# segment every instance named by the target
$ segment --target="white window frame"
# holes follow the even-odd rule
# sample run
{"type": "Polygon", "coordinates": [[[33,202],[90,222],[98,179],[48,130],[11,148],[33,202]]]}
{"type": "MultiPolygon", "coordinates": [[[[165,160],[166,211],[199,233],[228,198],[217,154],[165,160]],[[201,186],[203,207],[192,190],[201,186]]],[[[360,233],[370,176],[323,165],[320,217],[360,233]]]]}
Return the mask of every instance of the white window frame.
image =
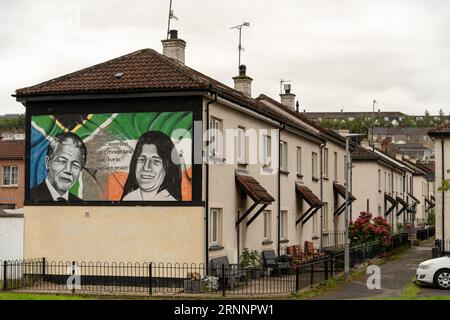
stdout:
{"type": "Polygon", "coordinates": [[[281,210],[280,215],[280,239],[283,240],[288,240],[288,211],[286,210],[281,210]]]}
{"type": "Polygon", "coordinates": [[[210,208],[210,245],[212,246],[221,244],[220,243],[220,229],[221,221],[220,223],[221,215],[221,209],[219,208],[210,208]]]}
{"type": "Polygon", "coordinates": [[[220,138],[221,134],[220,135],[222,123],[223,122],[219,119],[214,117],[210,117],[210,129],[209,127],[210,135],[210,140],[214,140],[210,143],[209,148],[209,152],[211,156],[221,157],[221,142],[219,138],[220,138]]]}
{"type": "Polygon", "coordinates": [[[318,179],[318,156],[316,152],[312,152],[312,178],[314,179],[318,179]]]}
{"type": "Polygon", "coordinates": [[[302,172],[302,147],[298,146],[297,147],[297,174],[301,176],[303,175],[302,172]]]}
{"type": "Polygon", "coordinates": [[[384,192],[387,192],[388,191],[387,186],[387,173],[388,172],[384,171],[384,192]]]}
{"type": "Polygon", "coordinates": [[[2,186],[5,187],[18,187],[19,181],[19,170],[18,166],[3,166],[2,175],[2,186]],[[7,174],[6,172],[7,167],[9,170],[9,172],[7,174]],[[14,175],[13,169],[17,169],[15,171],[15,176],[14,175]],[[9,178],[8,179],[8,183],[4,183],[6,182],[6,178],[9,178]],[[7,177],[6,175],[7,175],[9,176],[7,177]],[[15,182],[14,179],[14,177],[15,178],[15,182]]]}
{"type": "Polygon", "coordinates": [[[323,212],[323,232],[328,232],[329,230],[329,210],[328,203],[326,202],[324,202],[324,204],[322,208],[323,212]]]}
{"type": "Polygon", "coordinates": [[[378,169],[378,189],[380,193],[381,191],[381,169],[378,169]]]}
{"type": "Polygon", "coordinates": [[[388,173],[388,192],[390,195],[392,186],[391,182],[392,184],[391,179],[391,175],[392,174],[388,173]]]}
{"type": "Polygon", "coordinates": [[[237,162],[242,164],[245,163],[246,159],[246,145],[245,128],[243,127],[238,127],[237,132],[237,162]]]}
{"type": "Polygon", "coordinates": [[[279,145],[280,151],[279,149],[280,155],[280,170],[284,171],[288,171],[288,146],[286,141],[280,141],[280,147],[279,145]]]}
{"type": "Polygon", "coordinates": [[[269,210],[264,210],[263,213],[263,240],[266,241],[270,241],[271,239],[271,211],[269,210]]]}
{"type": "Polygon", "coordinates": [[[271,153],[271,137],[268,135],[264,134],[263,137],[263,166],[268,167],[270,167],[271,163],[270,159],[271,153]]]}
{"type": "Polygon", "coordinates": [[[338,156],[337,152],[334,152],[334,181],[338,181],[338,156]]]}
{"type": "Polygon", "coordinates": [[[329,176],[329,155],[328,148],[324,148],[323,157],[324,171],[324,178],[328,178],[329,176]]]}
{"type": "Polygon", "coordinates": [[[318,236],[319,231],[320,227],[320,222],[318,218],[319,216],[318,214],[314,214],[312,218],[312,232],[313,236],[318,236]]]}

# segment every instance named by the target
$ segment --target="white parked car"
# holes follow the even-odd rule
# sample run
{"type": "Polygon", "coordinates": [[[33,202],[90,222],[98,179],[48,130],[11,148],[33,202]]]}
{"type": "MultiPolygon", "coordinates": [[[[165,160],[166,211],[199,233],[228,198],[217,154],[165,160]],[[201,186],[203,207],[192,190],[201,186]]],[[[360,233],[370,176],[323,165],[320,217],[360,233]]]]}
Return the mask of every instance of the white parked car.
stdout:
{"type": "Polygon", "coordinates": [[[417,269],[416,274],[416,280],[421,283],[436,285],[442,289],[450,289],[450,256],[443,257],[427,260],[420,263],[417,269]]]}

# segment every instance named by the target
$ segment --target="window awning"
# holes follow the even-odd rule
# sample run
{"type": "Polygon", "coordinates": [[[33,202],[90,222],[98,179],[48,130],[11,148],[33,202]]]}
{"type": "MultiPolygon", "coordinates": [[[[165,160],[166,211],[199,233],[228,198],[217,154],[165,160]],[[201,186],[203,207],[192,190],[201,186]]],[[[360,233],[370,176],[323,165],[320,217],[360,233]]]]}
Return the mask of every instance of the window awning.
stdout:
{"type": "MultiPolygon", "coordinates": [[[[345,199],[345,186],[342,185],[335,182],[333,184],[333,188],[335,192],[336,192],[340,195],[345,199]]],[[[348,197],[353,201],[357,200],[356,199],[349,191],[348,193],[348,197]]]]}
{"type": "Polygon", "coordinates": [[[394,210],[397,205],[397,201],[391,196],[387,193],[385,193],[384,196],[385,208],[387,208],[387,202],[389,202],[391,203],[391,207],[386,211],[384,215],[387,216],[394,210]]]}
{"type": "MultiPolygon", "coordinates": [[[[345,186],[342,185],[335,182],[333,184],[333,189],[335,193],[336,194],[340,195],[344,200],[344,203],[342,204],[335,210],[334,215],[334,216],[338,215],[339,216],[345,209],[346,202],[345,201],[345,196],[346,190],[345,186]]],[[[357,199],[349,192],[348,193],[348,205],[349,205],[354,201],[357,199]]]]}
{"type": "Polygon", "coordinates": [[[242,216],[241,215],[236,222],[237,227],[260,203],[262,205],[258,210],[252,217],[251,219],[247,221],[247,226],[251,224],[267,206],[271,204],[275,199],[261,186],[257,180],[250,176],[239,173],[235,173],[235,181],[238,187],[247,195],[254,201],[253,205],[249,208],[246,211],[242,216]]]}
{"type": "Polygon", "coordinates": [[[413,194],[409,193],[406,194],[414,201],[418,204],[420,204],[420,202],[416,197],[415,198],[413,194]]]}
{"type": "Polygon", "coordinates": [[[297,219],[296,224],[296,225],[301,222],[303,227],[303,225],[323,206],[323,204],[320,200],[308,187],[297,184],[295,186],[298,197],[306,202],[310,205],[310,207],[302,216],[297,219]]]}
{"type": "Polygon", "coordinates": [[[261,204],[270,204],[276,200],[261,186],[257,180],[250,176],[236,173],[235,177],[236,183],[254,202],[261,204]]]}
{"type": "Polygon", "coordinates": [[[402,208],[397,212],[397,216],[400,216],[408,207],[408,203],[406,202],[401,198],[397,196],[396,199],[396,200],[400,205],[401,203],[402,208]]]}
{"type": "Polygon", "coordinates": [[[426,196],[425,199],[425,211],[426,213],[431,209],[435,207],[435,205],[434,201],[431,201],[433,200],[427,198],[426,196]],[[428,208],[427,206],[428,203],[428,208]]]}

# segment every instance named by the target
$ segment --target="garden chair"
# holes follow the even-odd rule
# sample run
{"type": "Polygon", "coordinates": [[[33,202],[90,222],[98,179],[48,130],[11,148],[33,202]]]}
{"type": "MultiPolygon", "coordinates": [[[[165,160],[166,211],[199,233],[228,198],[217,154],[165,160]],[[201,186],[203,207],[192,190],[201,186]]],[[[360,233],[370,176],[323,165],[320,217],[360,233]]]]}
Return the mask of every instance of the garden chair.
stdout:
{"type": "Polygon", "coordinates": [[[274,250],[268,250],[266,251],[262,251],[262,254],[263,264],[265,268],[270,268],[274,270],[276,272],[280,274],[287,273],[289,273],[291,266],[290,267],[290,262],[286,260],[288,258],[286,257],[277,257],[274,250]]]}
{"type": "Polygon", "coordinates": [[[225,286],[229,286],[230,289],[234,289],[235,283],[241,281],[245,281],[246,277],[246,270],[241,268],[237,265],[230,264],[227,256],[220,256],[222,257],[217,257],[210,260],[211,275],[218,278],[220,284],[225,284],[225,286]],[[224,271],[223,273],[222,266],[224,264],[224,271]]]}
{"type": "Polygon", "coordinates": [[[314,243],[310,241],[305,241],[305,245],[304,254],[305,260],[311,260],[317,258],[319,258],[325,256],[325,253],[322,251],[314,248],[314,243]]]}

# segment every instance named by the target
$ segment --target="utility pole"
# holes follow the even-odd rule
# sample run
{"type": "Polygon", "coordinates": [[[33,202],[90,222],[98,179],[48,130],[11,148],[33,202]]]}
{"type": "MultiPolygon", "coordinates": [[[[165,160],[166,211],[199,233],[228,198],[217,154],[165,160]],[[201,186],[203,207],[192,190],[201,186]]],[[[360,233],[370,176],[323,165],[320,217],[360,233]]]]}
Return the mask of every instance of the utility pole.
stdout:
{"type": "Polygon", "coordinates": [[[374,120],[375,108],[375,104],[377,103],[375,99],[373,100],[373,104],[372,121],[371,140],[371,144],[372,148],[374,144],[373,132],[374,130],[374,120]]]}
{"type": "Polygon", "coordinates": [[[363,134],[345,134],[346,144],[346,151],[345,172],[344,170],[345,176],[345,222],[344,220],[345,226],[345,230],[344,235],[345,239],[344,260],[344,275],[345,279],[348,279],[350,272],[350,252],[349,229],[349,207],[348,203],[349,195],[349,174],[351,163],[351,157],[349,149],[349,141],[351,137],[358,136],[363,136],[363,134]]]}

